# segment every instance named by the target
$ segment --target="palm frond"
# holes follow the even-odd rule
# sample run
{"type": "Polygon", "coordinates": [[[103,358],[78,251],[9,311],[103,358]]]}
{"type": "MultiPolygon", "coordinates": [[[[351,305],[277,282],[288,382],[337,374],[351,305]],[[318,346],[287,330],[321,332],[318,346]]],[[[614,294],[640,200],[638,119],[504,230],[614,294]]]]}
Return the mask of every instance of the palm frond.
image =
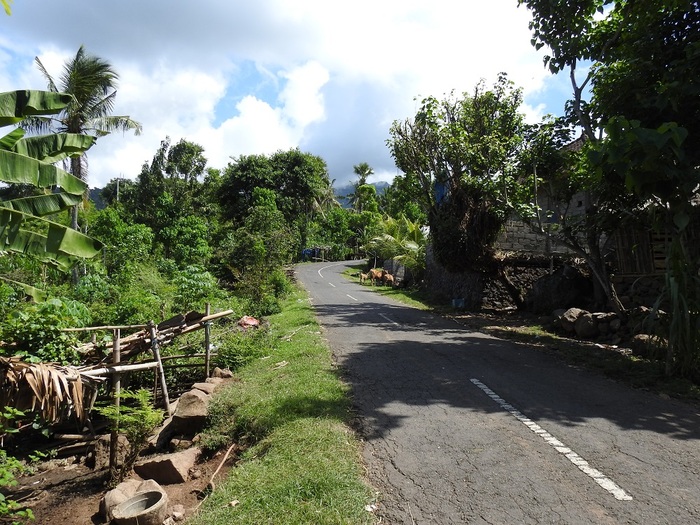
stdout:
{"type": "Polygon", "coordinates": [[[73,368],[50,363],[27,363],[14,358],[0,357],[0,403],[4,406],[11,406],[26,412],[38,413],[43,420],[50,424],[63,421],[73,416],[84,422],[89,407],[84,406],[84,400],[92,397],[85,395],[84,389],[92,389],[93,385],[73,368]]]}
{"type": "Polygon", "coordinates": [[[51,75],[50,75],[41,61],[38,57],[35,57],[35,64],[46,80],[48,89],[53,92],[58,92],[56,85],[51,75]]]}

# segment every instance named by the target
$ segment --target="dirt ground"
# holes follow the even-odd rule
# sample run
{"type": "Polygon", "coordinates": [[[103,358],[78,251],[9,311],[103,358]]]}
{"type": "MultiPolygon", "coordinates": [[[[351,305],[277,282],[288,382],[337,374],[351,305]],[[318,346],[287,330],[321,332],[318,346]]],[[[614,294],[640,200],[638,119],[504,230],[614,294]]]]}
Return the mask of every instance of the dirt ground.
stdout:
{"type": "MultiPolygon", "coordinates": [[[[36,519],[32,523],[38,525],[93,525],[107,523],[100,514],[100,501],[108,489],[107,484],[108,474],[107,470],[96,471],[72,460],[53,460],[39,465],[37,472],[30,476],[20,478],[18,485],[13,491],[15,499],[21,499],[22,504],[32,509],[36,519]]],[[[168,495],[171,506],[178,504],[183,505],[186,517],[192,516],[202,499],[202,495],[216,470],[220,466],[225,455],[223,451],[211,458],[197,464],[191,472],[193,474],[188,482],[162,486],[168,495]]],[[[235,460],[234,454],[231,454],[214,478],[214,484],[224,478],[235,460]]],[[[142,479],[134,474],[131,479],[142,479]]]]}

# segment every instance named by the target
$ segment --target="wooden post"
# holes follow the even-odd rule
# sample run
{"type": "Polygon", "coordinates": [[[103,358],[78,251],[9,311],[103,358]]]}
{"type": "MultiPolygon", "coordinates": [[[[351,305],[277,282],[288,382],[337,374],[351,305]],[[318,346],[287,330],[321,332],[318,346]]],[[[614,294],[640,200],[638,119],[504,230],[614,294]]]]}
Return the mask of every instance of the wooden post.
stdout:
{"type": "MultiPolygon", "coordinates": [[[[210,328],[211,322],[207,321],[204,325],[205,335],[205,376],[206,378],[210,377],[210,356],[211,352],[210,345],[210,328]]],[[[210,303],[207,303],[205,310],[205,317],[208,317],[210,314],[210,303]]]]}
{"type": "Polygon", "coordinates": [[[157,340],[156,325],[152,320],[149,324],[149,328],[151,339],[151,344],[153,353],[158,366],[157,367],[160,380],[160,384],[163,395],[163,403],[168,417],[172,416],[170,405],[166,381],[158,344],[157,340]]]}
{"type": "MultiPolygon", "coordinates": [[[[118,441],[119,433],[117,428],[113,428],[110,435],[110,452],[109,463],[110,475],[112,479],[116,479],[117,466],[118,460],[118,441]]],[[[117,367],[120,363],[120,330],[116,328],[113,332],[113,365],[117,367]]],[[[120,405],[120,391],[121,387],[120,382],[121,374],[115,373],[113,379],[113,393],[115,406],[119,409],[120,405]]]]}

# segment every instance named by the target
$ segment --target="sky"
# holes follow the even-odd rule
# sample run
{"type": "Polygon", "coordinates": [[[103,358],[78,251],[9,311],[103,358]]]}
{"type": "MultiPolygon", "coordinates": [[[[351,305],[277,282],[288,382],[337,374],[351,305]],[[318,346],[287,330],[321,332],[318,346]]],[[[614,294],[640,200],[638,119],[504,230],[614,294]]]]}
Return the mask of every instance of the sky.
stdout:
{"type": "Polygon", "coordinates": [[[324,159],[336,188],[357,180],[352,167],[365,161],[375,171],[369,182],[391,181],[398,172],[386,144],[392,122],[414,117],[422,97],[471,92],[482,78],[491,86],[502,71],[524,91],[523,114],[533,123],[547,113],[560,115],[571,90],[567,78],[551,76],[543,64],[544,50],[538,52],[530,45],[529,12],[514,0],[385,0],[342,2],[331,0],[120,0],[115,2],[67,0],[13,0],[11,17],[0,12],[0,92],[18,89],[46,89],[46,82],[33,61],[37,56],[55,80],[59,80],[64,63],[83,45],[86,51],[109,62],[120,76],[113,115],[127,115],[143,124],[143,134],[116,132],[99,140],[88,153],[90,187],[102,187],[114,177],[136,179],[144,163],[151,162],[162,140],[169,136],[173,145],[183,139],[202,145],[210,168],[222,169],[242,155],[265,154],[296,148],[324,159]]]}

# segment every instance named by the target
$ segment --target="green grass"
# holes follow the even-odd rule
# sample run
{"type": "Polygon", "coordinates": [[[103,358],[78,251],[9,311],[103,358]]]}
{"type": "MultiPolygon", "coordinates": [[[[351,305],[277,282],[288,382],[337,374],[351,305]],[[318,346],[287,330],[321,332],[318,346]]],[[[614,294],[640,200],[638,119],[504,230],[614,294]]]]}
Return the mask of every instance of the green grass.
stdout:
{"type": "Polygon", "coordinates": [[[373,491],[364,481],[358,441],[347,425],[352,415],[347,389],[333,367],[329,349],[324,342],[309,302],[302,291],[295,291],[285,302],[282,313],[270,317],[270,336],[273,341],[270,354],[249,363],[237,371],[236,376],[240,379],[215,397],[210,408],[210,425],[203,437],[203,444],[218,448],[233,439],[247,447],[238,464],[216,488],[189,523],[206,525],[231,524],[370,524],[375,520],[364,508],[373,501],[373,491]],[[233,501],[239,501],[234,507],[228,504],[233,501]]]}

